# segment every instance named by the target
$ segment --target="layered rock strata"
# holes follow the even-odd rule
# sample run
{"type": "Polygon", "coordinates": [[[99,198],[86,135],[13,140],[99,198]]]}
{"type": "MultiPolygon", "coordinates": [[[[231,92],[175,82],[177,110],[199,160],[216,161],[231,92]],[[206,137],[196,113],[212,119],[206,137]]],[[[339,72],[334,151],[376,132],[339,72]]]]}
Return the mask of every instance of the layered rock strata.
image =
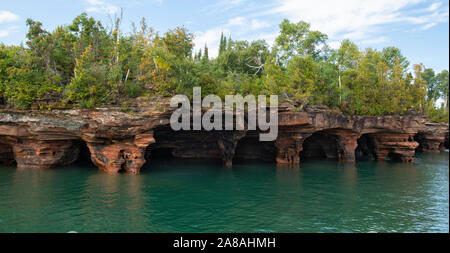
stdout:
{"type": "MultiPolygon", "coordinates": [[[[424,130],[420,131],[415,137],[415,140],[420,144],[417,149],[418,152],[429,153],[434,153],[439,152],[446,149],[446,144],[445,146],[446,140],[448,143],[448,138],[449,128],[448,124],[426,123],[424,130]]],[[[448,144],[447,147],[448,149],[448,144]]]]}
{"type": "Polygon", "coordinates": [[[229,168],[237,161],[264,161],[282,164],[300,164],[303,159],[318,157],[338,160],[344,162],[354,162],[358,155],[368,155],[377,160],[389,159],[401,162],[412,162],[416,151],[421,152],[437,152],[443,149],[448,138],[448,124],[428,124],[426,118],[421,116],[391,116],[377,117],[349,116],[327,111],[313,111],[295,112],[281,108],[279,114],[279,129],[278,138],[272,142],[259,142],[259,131],[173,131],[169,126],[171,111],[167,102],[159,101],[153,104],[133,107],[127,112],[122,112],[120,108],[85,110],[57,110],[46,112],[0,111],[0,163],[16,163],[17,167],[34,169],[60,167],[76,162],[80,157],[80,147],[88,146],[91,162],[103,171],[110,173],[124,172],[134,174],[138,174],[145,163],[150,164],[152,159],[173,157],[186,158],[206,158],[220,161],[229,168]]]}

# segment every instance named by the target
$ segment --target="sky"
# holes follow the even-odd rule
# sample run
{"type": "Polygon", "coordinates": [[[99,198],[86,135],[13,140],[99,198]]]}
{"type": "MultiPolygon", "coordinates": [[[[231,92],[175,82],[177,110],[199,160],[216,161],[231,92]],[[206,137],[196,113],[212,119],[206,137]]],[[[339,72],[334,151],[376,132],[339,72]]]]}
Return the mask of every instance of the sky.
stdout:
{"type": "Polygon", "coordinates": [[[265,39],[271,46],[279,32],[279,25],[284,18],[288,19],[292,22],[305,21],[311,23],[312,29],[326,33],[329,38],[328,43],[333,48],[337,48],[342,40],[349,39],[353,41],[362,49],[369,48],[381,49],[387,46],[394,46],[399,48],[412,64],[422,63],[427,67],[440,71],[449,68],[449,0],[276,0],[116,0],[0,0],[0,42],[9,45],[24,43],[27,30],[25,23],[27,17],[42,22],[46,30],[54,30],[58,25],[69,24],[78,15],[83,12],[100,20],[106,25],[110,24],[110,17],[124,9],[123,32],[128,34],[134,21],[137,25],[143,16],[150,26],[161,33],[183,25],[195,34],[196,50],[200,50],[207,43],[211,57],[217,56],[221,32],[235,40],[252,40],[265,39]]]}

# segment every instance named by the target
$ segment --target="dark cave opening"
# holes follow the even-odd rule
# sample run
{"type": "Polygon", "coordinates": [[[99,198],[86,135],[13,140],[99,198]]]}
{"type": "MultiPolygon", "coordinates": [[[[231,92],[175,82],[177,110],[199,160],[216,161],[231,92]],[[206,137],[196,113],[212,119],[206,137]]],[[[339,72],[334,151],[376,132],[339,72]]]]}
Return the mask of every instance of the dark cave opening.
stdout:
{"type": "Polygon", "coordinates": [[[419,143],[419,145],[416,149],[417,154],[418,153],[422,153],[424,150],[425,149],[429,149],[428,145],[426,144],[425,137],[424,133],[420,132],[414,136],[414,140],[419,143]]]}
{"type": "Polygon", "coordinates": [[[84,166],[89,167],[95,167],[91,159],[91,153],[85,141],[78,141],[79,149],[79,154],[77,160],[73,163],[76,165],[84,166]]]}
{"type": "Polygon", "coordinates": [[[355,152],[356,152],[356,159],[359,160],[365,160],[369,159],[370,160],[374,160],[376,156],[375,149],[375,145],[372,137],[368,134],[363,134],[358,140],[358,145],[355,152]]]}
{"type": "Polygon", "coordinates": [[[336,142],[336,136],[332,134],[326,132],[320,131],[322,132],[317,132],[312,135],[306,139],[303,143],[303,149],[300,153],[300,160],[310,160],[327,159],[331,159],[335,160],[338,158],[336,142]]]}
{"type": "Polygon", "coordinates": [[[154,149],[149,149],[147,152],[147,157],[148,157],[153,160],[162,159],[173,159],[174,157],[174,153],[173,155],[174,149],[172,148],[156,148],[154,149]]]}
{"type": "Polygon", "coordinates": [[[11,145],[0,141],[0,165],[15,165],[16,163],[14,156],[13,149],[11,145]]]}
{"type": "Polygon", "coordinates": [[[276,163],[277,150],[274,142],[261,142],[259,139],[259,133],[256,131],[249,131],[245,137],[240,140],[237,144],[233,161],[235,164],[251,162],[276,163]]]}

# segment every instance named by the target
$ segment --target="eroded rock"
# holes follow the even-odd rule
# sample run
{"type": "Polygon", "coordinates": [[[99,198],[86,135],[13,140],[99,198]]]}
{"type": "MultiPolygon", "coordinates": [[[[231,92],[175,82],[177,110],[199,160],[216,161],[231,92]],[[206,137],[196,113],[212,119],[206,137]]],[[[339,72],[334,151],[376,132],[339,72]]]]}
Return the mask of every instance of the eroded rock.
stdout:
{"type": "Polygon", "coordinates": [[[222,160],[226,166],[231,166],[236,157],[240,160],[253,160],[275,162],[282,164],[300,164],[302,155],[307,157],[317,152],[324,152],[324,157],[351,162],[355,161],[355,152],[369,154],[379,160],[390,159],[409,163],[414,160],[415,151],[436,152],[444,147],[448,130],[448,124],[426,124],[426,118],[418,115],[373,117],[357,116],[348,116],[322,109],[299,112],[290,111],[284,107],[280,109],[278,138],[274,142],[259,143],[259,131],[173,131],[168,124],[172,109],[160,101],[143,101],[140,107],[132,107],[129,113],[122,112],[120,108],[109,108],[90,110],[56,110],[48,112],[30,111],[0,111],[0,163],[11,163],[16,162],[20,168],[48,168],[66,165],[75,161],[78,156],[79,144],[84,142],[90,151],[91,161],[103,171],[114,173],[123,171],[129,173],[137,174],[146,161],[159,153],[182,158],[204,158],[222,160]]]}
{"type": "Polygon", "coordinates": [[[448,135],[449,129],[448,125],[446,124],[427,123],[424,130],[416,134],[415,139],[420,145],[417,149],[417,152],[430,153],[436,153],[445,150],[445,143],[448,135]]]}
{"type": "Polygon", "coordinates": [[[388,158],[395,161],[406,162],[414,162],[415,151],[419,144],[418,142],[414,141],[414,136],[410,134],[392,133],[378,133],[376,134],[370,134],[371,138],[373,139],[375,158],[380,161],[385,160],[388,158]]]}
{"type": "Polygon", "coordinates": [[[77,160],[80,152],[79,146],[79,142],[71,140],[32,140],[24,139],[22,140],[18,140],[12,143],[12,147],[15,161],[17,162],[17,167],[21,168],[38,169],[51,168],[59,166],[63,166],[71,164],[77,160]]]}
{"type": "Polygon", "coordinates": [[[92,162],[100,169],[108,173],[117,173],[123,171],[130,174],[139,174],[141,168],[146,163],[145,154],[146,149],[150,144],[155,143],[155,139],[153,137],[153,133],[149,134],[145,134],[137,135],[133,140],[129,140],[113,142],[112,143],[108,141],[99,143],[92,143],[88,142],[87,145],[90,151],[92,162]]]}

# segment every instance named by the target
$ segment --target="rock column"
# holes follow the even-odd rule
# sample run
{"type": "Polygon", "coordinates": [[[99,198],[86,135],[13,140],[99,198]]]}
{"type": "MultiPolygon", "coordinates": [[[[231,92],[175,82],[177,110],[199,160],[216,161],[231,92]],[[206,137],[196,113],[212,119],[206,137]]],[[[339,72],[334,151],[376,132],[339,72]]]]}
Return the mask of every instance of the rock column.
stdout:
{"type": "Polygon", "coordinates": [[[130,174],[139,174],[142,166],[146,163],[145,156],[145,150],[150,144],[155,143],[155,140],[152,133],[146,134],[137,135],[133,140],[121,140],[97,142],[88,142],[87,145],[91,154],[91,160],[98,168],[108,173],[117,173],[123,171],[130,174]]]}
{"type": "Polygon", "coordinates": [[[233,159],[235,154],[236,147],[240,139],[241,139],[245,136],[245,132],[243,131],[221,131],[223,132],[218,132],[218,144],[222,157],[223,162],[226,167],[232,167],[233,163],[233,159]]]}
{"type": "Polygon", "coordinates": [[[277,164],[300,164],[300,153],[302,150],[303,141],[312,134],[293,134],[289,135],[279,136],[275,142],[275,145],[278,151],[277,158],[277,164]]]}
{"type": "Polygon", "coordinates": [[[337,152],[339,161],[346,162],[354,162],[356,161],[355,152],[358,145],[358,140],[359,136],[355,133],[347,132],[340,132],[336,133],[336,138],[337,152]]]}

